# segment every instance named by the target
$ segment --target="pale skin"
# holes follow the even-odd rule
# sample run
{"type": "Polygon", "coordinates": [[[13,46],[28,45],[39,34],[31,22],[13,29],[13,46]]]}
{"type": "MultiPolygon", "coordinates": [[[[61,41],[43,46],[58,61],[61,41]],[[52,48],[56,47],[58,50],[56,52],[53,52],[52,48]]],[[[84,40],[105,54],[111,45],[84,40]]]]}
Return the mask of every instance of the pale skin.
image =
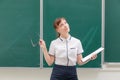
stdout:
{"type": "MultiPolygon", "coordinates": [[[[56,32],[57,32],[61,35],[60,36],[66,39],[69,37],[69,33],[70,31],[69,24],[65,21],[67,20],[62,19],[62,20],[58,26],[57,25],[56,32]]],[[[42,49],[42,50],[44,54],[45,59],[47,63],[49,66],[53,64],[55,59],[55,57],[50,55],[49,55],[47,50],[45,41],[42,39],[40,39],[39,44],[42,49]]],[[[82,65],[80,64],[84,64],[82,61],[82,57],[83,59],[82,54],[79,55],[77,55],[77,64],[82,65]]],[[[91,60],[94,60],[97,56],[98,55],[93,55],[91,58],[91,60]]]]}

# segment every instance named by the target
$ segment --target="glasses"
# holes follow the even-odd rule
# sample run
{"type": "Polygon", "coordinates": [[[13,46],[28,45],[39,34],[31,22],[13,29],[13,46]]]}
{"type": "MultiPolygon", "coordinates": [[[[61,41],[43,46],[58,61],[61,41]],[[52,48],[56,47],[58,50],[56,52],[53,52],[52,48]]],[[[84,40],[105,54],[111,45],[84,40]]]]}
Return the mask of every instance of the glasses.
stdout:
{"type": "Polygon", "coordinates": [[[40,36],[41,35],[37,34],[33,36],[31,40],[31,43],[33,47],[34,47],[38,46],[39,42],[40,36]]]}

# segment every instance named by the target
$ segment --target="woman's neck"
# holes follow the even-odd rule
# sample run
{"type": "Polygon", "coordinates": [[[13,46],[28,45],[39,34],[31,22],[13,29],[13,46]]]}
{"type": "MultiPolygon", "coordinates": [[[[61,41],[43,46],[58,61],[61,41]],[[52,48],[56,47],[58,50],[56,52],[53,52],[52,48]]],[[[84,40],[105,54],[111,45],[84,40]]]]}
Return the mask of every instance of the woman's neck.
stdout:
{"type": "Polygon", "coordinates": [[[60,35],[60,37],[67,39],[69,36],[69,32],[68,34],[60,35]]]}

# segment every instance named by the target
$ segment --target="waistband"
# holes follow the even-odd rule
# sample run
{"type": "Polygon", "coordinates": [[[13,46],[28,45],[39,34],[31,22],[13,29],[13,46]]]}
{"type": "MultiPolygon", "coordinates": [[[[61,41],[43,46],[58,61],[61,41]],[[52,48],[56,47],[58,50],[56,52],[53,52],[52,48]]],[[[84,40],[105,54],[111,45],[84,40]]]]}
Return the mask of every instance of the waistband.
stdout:
{"type": "Polygon", "coordinates": [[[54,67],[58,67],[69,68],[67,67],[72,68],[76,68],[76,65],[71,66],[67,66],[63,65],[54,64],[54,67]]]}

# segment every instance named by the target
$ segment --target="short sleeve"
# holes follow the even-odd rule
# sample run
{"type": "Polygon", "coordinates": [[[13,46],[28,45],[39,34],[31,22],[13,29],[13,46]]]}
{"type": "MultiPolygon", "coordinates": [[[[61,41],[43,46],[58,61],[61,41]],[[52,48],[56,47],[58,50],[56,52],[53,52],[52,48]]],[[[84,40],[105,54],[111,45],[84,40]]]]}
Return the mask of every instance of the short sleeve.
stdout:
{"type": "Polygon", "coordinates": [[[84,52],[81,41],[79,40],[77,47],[78,47],[77,54],[80,54],[84,52]]]}
{"type": "Polygon", "coordinates": [[[52,41],[49,48],[49,53],[50,55],[54,55],[55,53],[55,49],[54,42],[52,41]]]}

